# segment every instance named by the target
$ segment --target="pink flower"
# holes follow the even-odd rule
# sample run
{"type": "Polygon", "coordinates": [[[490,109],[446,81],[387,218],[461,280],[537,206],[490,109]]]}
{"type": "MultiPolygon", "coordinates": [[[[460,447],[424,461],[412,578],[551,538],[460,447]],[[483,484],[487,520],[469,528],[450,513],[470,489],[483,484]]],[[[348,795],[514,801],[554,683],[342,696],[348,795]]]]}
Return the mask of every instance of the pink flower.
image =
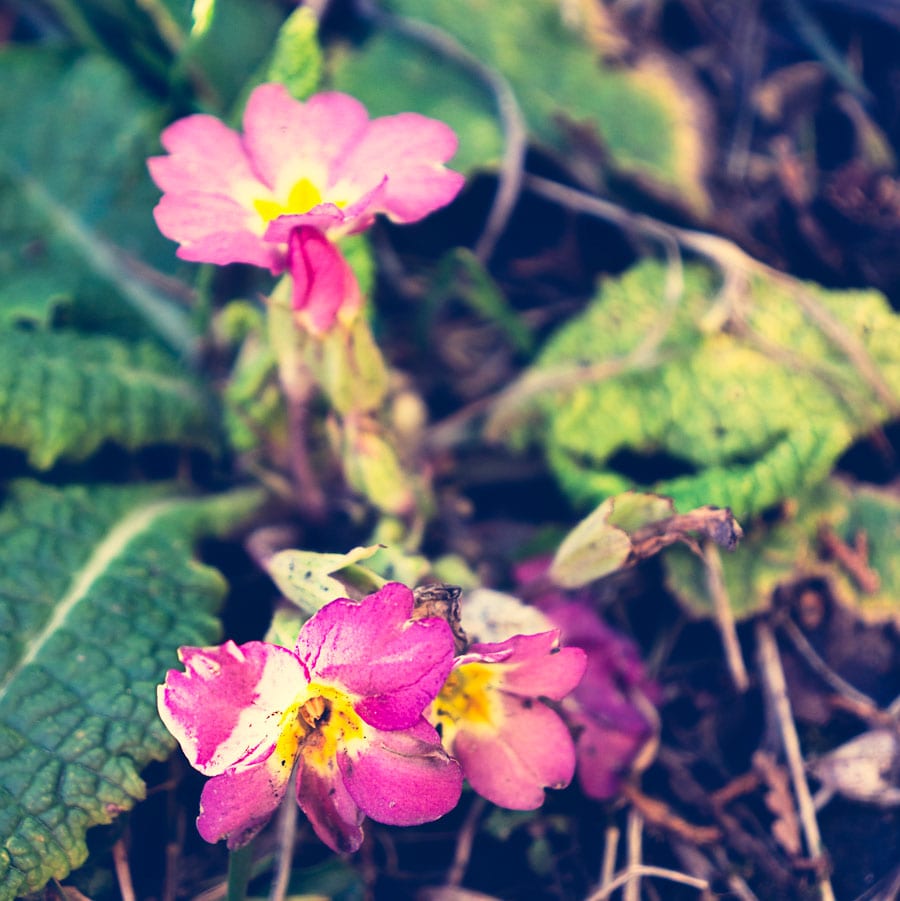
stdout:
{"type": "MultiPolygon", "coordinates": [[[[551,585],[536,600],[536,605],[560,631],[562,641],[567,645],[582,648],[588,656],[584,677],[563,704],[563,716],[576,734],[577,780],[587,796],[606,801],[619,793],[623,781],[654,735],[658,719],[654,705],[659,701],[659,689],[655,682],[647,676],[636,644],[601,621],[585,592],[570,596],[551,585]]],[[[515,573],[518,582],[539,586],[543,585],[550,558],[538,557],[518,563],[515,573]]]]}
{"type": "Polygon", "coordinates": [[[577,733],[576,744],[578,781],[586,795],[603,801],[618,794],[623,780],[655,732],[656,716],[653,705],[658,699],[658,687],[646,674],[636,646],[626,637],[605,624],[590,605],[578,600],[567,601],[558,596],[553,600],[545,599],[541,605],[550,619],[559,627],[564,641],[585,651],[587,655],[587,666],[584,677],[564,704],[565,718],[577,733]]]}
{"type": "Polygon", "coordinates": [[[426,715],[440,729],[444,746],[459,761],[473,789],[498,806],[529,811],[543,804],[545,787],[562,788],[570,783],[575,769],[575,752],[570,732],[555,711],[538,699],[560,700],[574,688],[585,670],[585,654],[577,648],[558,648],[558,631],[525,636],[519,635],[499,643],[472,645],[465,654],[455,659],[453,671],[426,715]]]}
{"type": "MultiPolygon", "coordinates": [[[[411,112],[370,120],[362,103],[342,93],[321,93],[304,102],[295,101],[281,84],[263,84],[251,93],[244,112],[242,135],[235,132],[213,116],[196,114],[177,121],[164,130],[160,140],[169,155],[149,159],[150,176],[165,193],[153,214],[162,233],[180,244],[177,254],[182,259],[220,264],[240,262],[269,268],[275,275],[288,268],[298,282],[298,254],[289,246],[293,232],[300,228],[309,242],[309,229],[327,235],[330,241],[369,228],[377,214],[384,213],[394,222],[411,223],[452,201],[462,186],[464,176],[443,167],[458,147],[455,134],[446,124],[411,112]]],[[[335,313],[309,309],[322,301],[323,291],[308,297],[295,287],[295,308],[306,310],[314,323],[333,322],[335,313]]],[[[348,304],[357,303],[355,281],[346,298],[348,304]]],[[[331,297],[325,307],[336,307],[331,297]]]]}
{"type": "Polygon", "coordinates": [[[325,606],[303,626],[293,650],[258,641],[203,649],[187,647],[179,650],[186,672],[170,670],[157,695],[161,718],[195,768],[211,778],[202,791],[197,829],[210,843],[226,838],[230,849],[246,844],[268,821],[285,794],[296,762],[296,798],[320,839],[336,851],[354,851],[361,845],[363,815],[391,825],[413,825],[435,820],[454,807],[460,795],[462,778],[459,765],[443,752],[438,734],[421,715],[446,679],[452,664],[453,636],[446,622],[435,618],[410,622],[414,596],[404,585],[391,583],[359,603],[341,598],[325,606]]]}

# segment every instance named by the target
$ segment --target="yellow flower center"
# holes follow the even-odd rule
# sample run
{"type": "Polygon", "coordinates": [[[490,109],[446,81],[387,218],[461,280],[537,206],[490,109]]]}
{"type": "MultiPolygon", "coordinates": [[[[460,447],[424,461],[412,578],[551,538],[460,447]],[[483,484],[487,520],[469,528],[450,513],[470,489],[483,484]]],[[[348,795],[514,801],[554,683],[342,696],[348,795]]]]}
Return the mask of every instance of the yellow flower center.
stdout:
{"type": "Polygon", "coordinates": [[[252,204],[265,223],[269,222],[283,215],[304,213],[323,202],[322,196],[318,188],[308,179],[304,177],[298,180],[292,187],[285,201],[260,198],[255,199],[252,204]]]}
{"type": "Polygon", "coordinates": [[[451,672],[432,707],[431,721],[435,725],[440,724],[444,743],[451,741],[461,722],[468,727],[495,728],[499,713],[493,684],[497,675],[497,667],[473,661],[456,668],[451,672]]]}
{"type": "Polygon", "coordinates": [[[280,735],[276,743],[275,753],[282,767],[291,766],[298,754],[302,755],[304,764],[311,765],[320,770],[327,770],[337,751],[338,747],[365,738],[365,725],[355,711],[349,698],[343,693],[330,686],[311,683],[303,697],[299,697],[282,715],[280,735]]]}

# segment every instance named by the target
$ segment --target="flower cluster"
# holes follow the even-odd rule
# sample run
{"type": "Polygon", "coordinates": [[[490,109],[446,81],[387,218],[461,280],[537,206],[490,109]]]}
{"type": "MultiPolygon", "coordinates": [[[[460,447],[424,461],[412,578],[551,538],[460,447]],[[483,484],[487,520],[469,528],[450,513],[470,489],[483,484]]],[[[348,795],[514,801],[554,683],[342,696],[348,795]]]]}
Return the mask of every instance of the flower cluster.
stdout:
{"type": "Polygon", "coordinates": [[[266,267],[275,275],[287,270],[293,279],[293,307],[299,324],[315,335],[328,331],[338,318],[353,319],[362,301],[354,275],[334,242],[369,227],[379,213],[398,223],[413,223],[451,201],[463,185],[463,176],[443,166],[457,148],[456,134],[444,123],[411,112],[370,120],[364,106],[354,98],[337,92],[319,93],[303,103],[294,99],[280,83],[257,86],[246,103],[241,135],[211,115],[191,115],[165,128],[160,139],[168,155],[149,159],[150,174],[164,194],[153,214],[162,233],[180,244],[177,255],[186,260],[222,264],[237,262],[266,267]]]}
{"type": "Polygon", "coordinates": [[[586,667],[583,650],[558,647],[558,632],[514,637],[501,643],[474,645],[454,658],[454,635],[446,620],[436,617],[415,619],[413,593],[403,585],[391,583],[359,602],[337,598],[304,623],[293,649],[257,641],[203,649],[186,647],[179,652],[186,671],[170,670],[157,695],[160,715],[194,767],[209,777],[201,796],[198,830],[207,841],[226,839],[231,849],[245,844],[264,826],[284,797],[295,772],[296,798],[318,836],[335,851],[354,851],[361,845],[363,817],[394,825],[415,825],[439,818],[457,804],[464,774],[474,789],[496,804],[526,810],[542,804],[544,787],[565,787],[574,775],[575,753],[571,735],[556,713],[542,699],[560,700],[576,686],[586,667]]]}

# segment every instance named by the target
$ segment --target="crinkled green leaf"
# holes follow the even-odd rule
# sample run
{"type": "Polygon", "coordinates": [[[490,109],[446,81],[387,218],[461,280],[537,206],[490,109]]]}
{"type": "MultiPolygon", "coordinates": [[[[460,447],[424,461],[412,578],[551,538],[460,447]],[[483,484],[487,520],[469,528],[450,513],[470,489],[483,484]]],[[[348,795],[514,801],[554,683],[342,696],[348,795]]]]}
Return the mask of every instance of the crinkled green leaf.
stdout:
{"type": "MultiPolygon", "coordinates": [[[[896,554],[900,541],[900,499],[894,493],[873,487],[851,486],[832,478],[800,497],[796,513],[771,525],[760,522],[734,554],[724,555],[721,561],[724,586],[734,615],[740,619],[768,609],[777,588],[812,579],[826,583],[832,597],[868,622],[900,622],[900,557],[896,554]],[[861,585],[857,577],[824,551],[820,535],[825,527],[848,546],[854,546],[860,533],[865,534],[868,547],[866,565],[876,577],[876,586],[861,585]]],[[[692,615],[712,616],[712,603],[707,590],[702,560],[680,549],[672,549],[665,558],[668,586],[692,615]]]]}
{"type": "Polygon", "coordinates": [[[58,459],[83,460],[107,440],[133,449],[149,444],[172,443],[214,450],[218,442],[217,427],[206,396],[169,355],[148,342],[131,345],[112,338],[61,331],[32,331],[12,329],[0,333],[0,385],[0,443],[27,451],[30,463],[41,470],[49,467],[58,459]]]}
{"type": "MultiPolygon", "coordinates": [[[[528,386],[491,426],[493,433],[519,447],[528,438],[544,446],[551,466],[565,491],[578,503],[587,506],[634,487],[671,497],[681,512],[707,504],[730,508],[740,521],[825,479],[839,455],[858,437],[890,418],[890,411],[840,347],[823,333],[783,284],[755,278],[731,317],[710,271],[700,266],[686,267],[682,295],[668,299],[664,266],[646,261],[619,278],[606,281],[591,305],[550,339],[522,384],[528,386]],[[657,466],[675,467],[684,474],[659,478],[657,466]]],[[[900,396],[900,319],[876,291],[827,291],[811,284],[802,287],[846,335],[860,343],[891,389],[900,396]]]]}
{"type": "MultiPolygon", "coordinates": [[[[574,136],[579,127],[601,140],[611,163],[619,172],[640,176],[702,210],[708,203],[701,179],[705,151],[699,98],[660,56],[640,62],[632,69],[604,64],[589,43],[590,12],[582,34],[565,24],[558,0],[533,0],[527,3],[487,3],[483,0],[390,0],[390,11],[436,28],[467,51],[476,62],[506,78],[517,97],[533,141],[565,157],[586,144],[574,136]]],[[[453,164],[465,171],[497,165],[503,146],[495,103],[487,85],[458,61],[449,61],[433,48],[404,35],[386,30],[369,40],[357,53],[342,52],[333,59],[334,86],[360,97],[376,115],[415,110],[447,121],[460,135],[461,147],[453,164]]],[[[599,154],[588,153],[599,167],[599,154]]]]}
{"type": "Polygon", "coordinates": [[[191,329],[186,314],[161,294],[144,274],[148,265],[167,272],[175,267],[174,246],[159,234],[150,212],[160,196],[147,174],[145,158],[158,150],[159,114],[113,62],[101,57],[74,57],[47,48],[11,48],[0,53],[0,247],[0,284],[15,285],[15,294],[8,287],[0,296],[5,308],[27,301],[30,308],[38,310],[58,297],[72,298],[71,321],[134,334],[146,331],[146,322],[172,346],[187,351],[191,342],[191,329]]]}
{"type": "Polygon", "coordinates": [[[210,644],[220,634],[216,613],[226,588],[221,575],[191,558],[191,543],[199,534],[224,532],[260,504],[257,490],[199,499],[180,498],[172,486],[51,488],[31,481],[14,484],[0,512],[0,881],[1,901],[41,888],[50,878],[61,878],[86,859],[85,833],[90,826],[108,822],[145,795],[139,772],[151,759],[163,760],[175,744],[156,715],[156,687],[169,667],[177,665],[177,646],[210,644]]]}

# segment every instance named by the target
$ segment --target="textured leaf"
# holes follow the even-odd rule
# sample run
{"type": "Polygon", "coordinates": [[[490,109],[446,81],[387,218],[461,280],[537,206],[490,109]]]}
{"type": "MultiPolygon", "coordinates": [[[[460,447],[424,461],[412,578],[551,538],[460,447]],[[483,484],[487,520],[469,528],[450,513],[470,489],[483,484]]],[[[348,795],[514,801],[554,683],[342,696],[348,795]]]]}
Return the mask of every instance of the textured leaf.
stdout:
{"type": "MultiPolygon", "coordinates": [[[[740,315],[729,319],[710,271],[696,265],[685,269],[684,291],[675,303],[667,299],[664,267],[648,261],[604,285],[588,308],[551,338],[524,381],[531,393],[522,392],[513,413],[525,422],[512,427],[508,409],[491,427],[515,446],[529,438],[543,445],[560,483],[575,501],[586,506],[637,486],[672,498],[681,512],[707,504],[729,507],[740,521],[825,479],[836,459],[855,439],[889,418],[889,412],[848,358],[804,312],[784,286],[756,279],[741,300],[740,315]],[[658,466],[683,473],[660,478],[658,466]]],[[[861,343],[886,382],[900,396],[900,319],[876,291],[831,292],[804,285],[825,315],[833,319],[846,334],[861,343]]]]}
{"type": "Polygon", "coordinates": [[[219,573],[190,559],[190,541],[201,533],[224,531],[255,508],[262,499],[256,490],[198,500],[178,497],[171,486],[56,489],[31,482],[15,483],[0,514],[0,837],[0,900],[38,889],[51,878],[61,878],[86,859],[85,832],[91,825],[106,823],[144,796],[139,770],[152,759],[163,760],[174,744],[156,715],[155,692],[168,667],[175,665],[178,645],[211,643],[220,632],[215,614],[226,588],[219,573]]]}
{"type": "Polygon", "coordinates": [[[146,321],[175,348],[187,349],[192,334],[186,316],[141,278],[133,260],[170,272],[175,264],[172,244],[159,235],[150,213],[159,195],[146,172],[145,157],[158,150],[159,118],[149,101],[135,89],[123,72],[107,59],[84,57],[74,60],[58,52],[31,47],[5,49],[0,56],[0,217],[0,283],[6,286],[0,294],[0,322],[10,318],[9,310],[27,303],[33,321],[47,321],[46,306],[59,297],[72,298],[71,320],[135,334],[146,329],[146,321]]]}
{"type": "MultiPolygon", "coordinates": [[[[662,186],[699,210],[708,204],[701,177],[705,155],[699,101],[684,79],[675,76],[673,66],[657,56],[629,69],[603,64],[587,39],[592,11],[586,3],[584,36],[565,26],[557,0],[534,0],[528,3],[489,3],[484,0],[391,0],[390,10],[436,27],[460,44],[475,60],[505,77],[514,90],[535,142],[566,157],[574,148],[573,126],[584,127],[601,140],[615,169],[662,186]]],[[[359,53],[341,55],[333,61],[334,85],[357,95],[378,115],[411,109],[445,120],[457,130],[462,144],[453,164],[465,171],[496,165],[503,150],[495,104],[485,85],[459,63],[446,61],[435,49],[389,31],[372,38],[359,53]]],[[[599,165],[599,154],[591,161],[599,165]]]]}
{"type": "Polygon", "coordinates": [[[0,359],[15,364],[0,366],[0,442],[27,451],[31,465],[45,470],[59,458],[83,460],[105,441],[115,441],[130,449],[157,443],[181,444],[213,450],[217,445],[217,428],[206,397],[169,355],[149,343],[129,345],[112,338],[67,332],[11,330],[0,332],[0,359]]]}
{"type": "MultiPolygon", "coordinates": [[[[900,539],[900,499],[893,493],[871,487],[851,486],[832,478],[798,498],[797,513],[770,526],[760,522],[734,554],[721,557],[723,581],[733,613],[739,620],[769,608],[776,589],[812,579],[826,584],[832,597],[864,620],[875,623],[890,622],[900,625],[900,561],[896,552],[900,539]],[[823,539],[823,528],[853,552],[860,534],[864,534],[868,550],[859,560],[862,577],[828,551],[823,539]]],[[[665,557],[668,586],[691,614],[698,616],[713,615],[702,564],[695,556],[674,548],[665,557]]]]}

